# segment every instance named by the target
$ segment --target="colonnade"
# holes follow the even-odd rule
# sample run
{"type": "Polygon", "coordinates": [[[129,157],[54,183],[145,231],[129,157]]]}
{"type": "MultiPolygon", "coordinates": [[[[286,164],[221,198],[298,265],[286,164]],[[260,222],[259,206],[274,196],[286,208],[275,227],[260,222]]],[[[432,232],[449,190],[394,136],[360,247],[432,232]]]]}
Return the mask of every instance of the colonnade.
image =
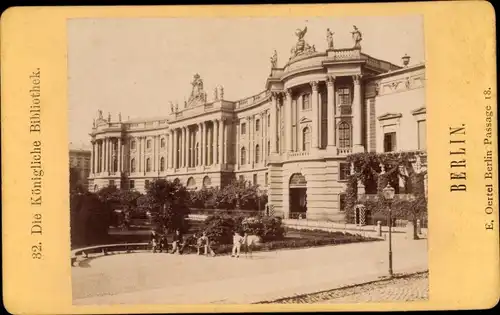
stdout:
{"type": "MultiPolygon", "coordinates": [[[[271,99],[271,115],[270,128],[271,154],[281,154],[278,146],[279,140],[285,141],[285,152],[301,151],[298,142],[294,147],[292,127],[294,125],[292,99],[293,101],[293,89],[288,89],[283,92],[273,92],[271,99]],[[278,113],[279,108],[284,111],[284,121],[285,139],[278,139],[280,127],[278,113]]],[[[362,152],[364,149],[363,145],[362,132],[363,121],[362,114],[361,77],[360,75],[353,75],[352,106],[352,148],[354,152],[362,152]]],[[[327,110],[327,125],[326,140],[327,148],[337,148],[337,122],[340,116],[337,109],[335,88],[336,76],[328,76],[325,78],[326,88],[327,110]]],[[[323,142],[321,128],[322,115],[318,87],[320,81],[309,81],[311,89],[311,107],[312,112],[311,127],[311,146],[312,150],[320,149],[323,142]]]]}

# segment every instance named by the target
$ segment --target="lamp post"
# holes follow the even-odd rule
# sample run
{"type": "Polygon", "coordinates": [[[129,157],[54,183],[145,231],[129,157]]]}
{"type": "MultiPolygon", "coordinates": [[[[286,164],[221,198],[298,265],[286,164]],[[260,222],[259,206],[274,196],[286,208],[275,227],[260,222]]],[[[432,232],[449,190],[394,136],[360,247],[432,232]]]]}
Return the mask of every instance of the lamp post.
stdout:
{"type": "Polygon", "coordinates": [[[389,274],[392,278],[393,275],[392,260],[392,219],[391,214],[392,216],[392,209],[391,209],[393,198],[394,200],[395,193],[395,189],[388,184],[387,185],[383,190],[383,195],[387,203],[388,207],[388,211],[389,213],[388,217],[389,223],[388,221],[389,233],[389,274]]]}

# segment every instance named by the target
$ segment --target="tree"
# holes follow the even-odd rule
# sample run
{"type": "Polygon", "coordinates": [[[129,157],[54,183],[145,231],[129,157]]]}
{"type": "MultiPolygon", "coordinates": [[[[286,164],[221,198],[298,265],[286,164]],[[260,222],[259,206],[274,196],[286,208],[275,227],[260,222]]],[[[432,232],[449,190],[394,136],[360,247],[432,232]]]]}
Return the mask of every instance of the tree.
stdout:
{"type": "Polygon", "coordinates": [[[252,184],[248,181],[243,180],[235,180],[230,183],[221,189],[215,191],[215,207],[218,209],[225,209],[232,210],[236,209],[243,210],[253,210],[264,209],[264,206],[267,200],[267,195],[259,191],[259,186],[252,184]]]}
{"type": "Polygon", "coordinates": [[[145,197],[140,198],[141,206],[150,210],[154,216],[157,225],[160,230],[172,231],[179,229],[183,232],[188,231],[188,226],[186,218],[189,212],[188,204],[189,198],[189,194],[185,187],[176,181],[172,182],[164,179],[157,179],[151,183],[147,190],[145,197]]]}

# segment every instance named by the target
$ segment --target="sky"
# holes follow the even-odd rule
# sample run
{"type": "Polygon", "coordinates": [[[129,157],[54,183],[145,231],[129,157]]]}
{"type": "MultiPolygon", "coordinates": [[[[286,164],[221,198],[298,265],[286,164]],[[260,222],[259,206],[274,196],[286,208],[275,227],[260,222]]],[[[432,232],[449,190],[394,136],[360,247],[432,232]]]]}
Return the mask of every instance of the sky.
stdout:
{"type": "Polygon", "coordinates": [[[114,121],[121,112],[122,119],[155,117],[169,115],[169,101],[181,103],[190,96],[193,74],[199,73],[204,82],[204,88],[210,100],[217,85],[224,86],[224,99],[236,100],[256,94],[264,90],[266,79],[270,72],[270,58],[276,49],[278,54],[278,66],[283,67],[290,57],[290,50],[296,43],[295,29],[308,27],[304,40],[319,51],[326,51],[326,29],[330,28],[334,35],[335,48],[349,48],[353,46],[351,32],[355,24],[363,35],[362,52],[401,66],[401,57],[406,54],[412,57],[410,64],[424,62],[423,20],[421,16],[405,16],[324,18],[326,17],[218,18],[129,18],[72,19],[67,22],[68,60],[69,138],[73,144],[89,144],[92,122],[100,108],[106,118],[109,111],[114,121]]]}

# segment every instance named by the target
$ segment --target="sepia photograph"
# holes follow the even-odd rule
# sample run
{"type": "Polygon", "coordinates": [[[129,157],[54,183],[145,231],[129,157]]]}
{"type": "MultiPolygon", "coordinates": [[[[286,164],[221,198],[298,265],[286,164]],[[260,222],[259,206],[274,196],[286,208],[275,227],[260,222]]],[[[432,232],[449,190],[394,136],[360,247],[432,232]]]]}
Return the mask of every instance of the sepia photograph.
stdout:
{"type": "Polygon", "coordinates": [[[69,178],[72,303],[76,305],[163,304],[316,304],[421,301],[429,300],[426,75],[423,16],[419,15],[366,16],[334,17],[253,17],[73,18],[66,20],[68,85],[69,178]]]}

